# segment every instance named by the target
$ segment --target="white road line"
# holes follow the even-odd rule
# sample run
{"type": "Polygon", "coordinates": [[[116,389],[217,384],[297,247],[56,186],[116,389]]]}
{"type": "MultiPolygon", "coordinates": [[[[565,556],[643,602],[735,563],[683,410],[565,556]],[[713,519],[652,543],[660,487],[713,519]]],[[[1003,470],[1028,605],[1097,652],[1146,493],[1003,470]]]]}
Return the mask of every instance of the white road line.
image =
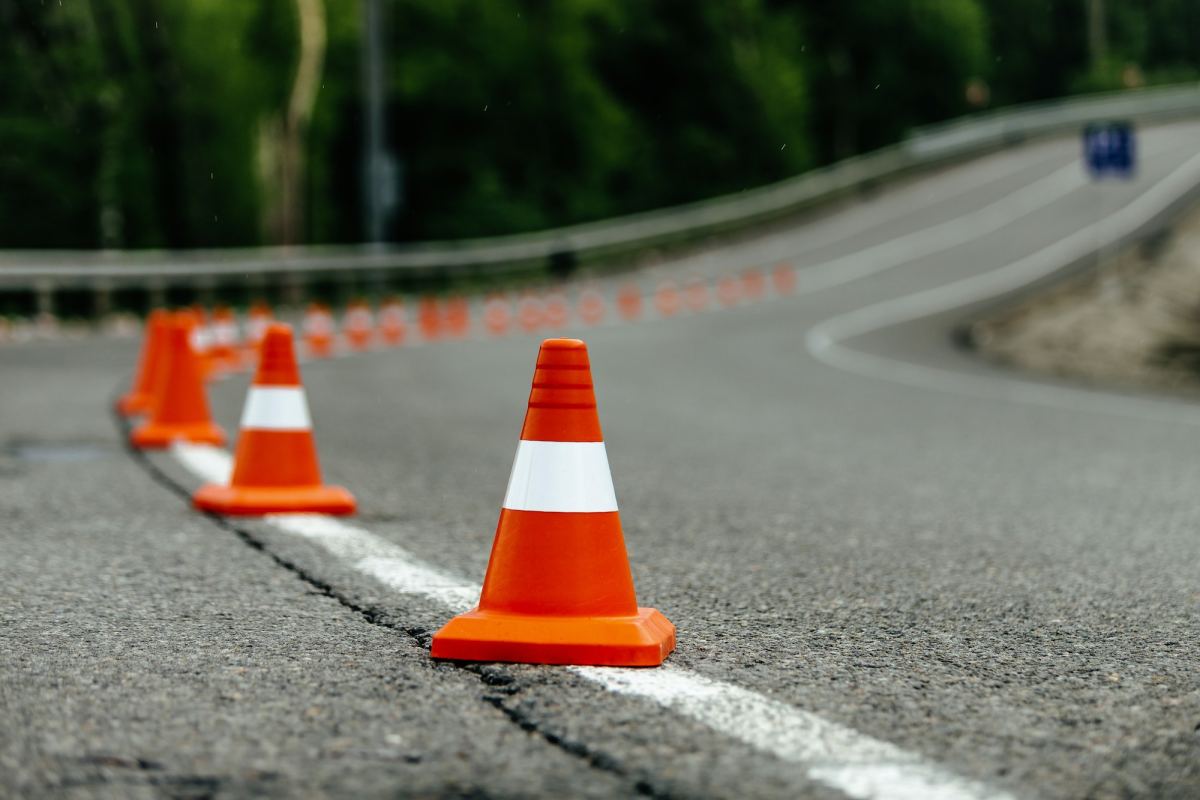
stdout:
{"type": "Polygon", "coordinates": [[[1045,277],[1100,248],[1114,244],[1168,208],[1177,199],[1200,183],[1200,157],[1198,153],[1120,210],[1044,248],[1000,268],[905,296],[877,303],[818,323],[806,333],[805,343],[810,354],[827,365],[869,377],[972,396],[1005,399],[1052,407],[1121,415],[1175,423],[1200,424],[1200,411],[1191,405],[1160,399],[1105,394],[1084,389],[1060,386],[998,374],[974,375],[893,359],[849,348],[843,342],[883,329],[1002,295],[1045,277]]]}
{"type": "MultiPolygon", "coordinates": [[[[952,774],[918,755],[743,688],[668,665],[659,669],[568,668],[575,673],[617,694],[650,700],[754,748],[801,767],[807,778],[862,800],[1012,800],[1012,795],[952,774]]],[[[448,574],[419,560],[402,547],[327,515],[280,515],[265,518],[274,528],[317,544],[337,559],[399,593],[422,597],[445,606],[451,614],[469,610],[478,601],[480,586],[448,574]]],[[[222,448],[178,442],[170,450],[179,463],[199,479],[210,482],[226,481],[232,470],[232,456],[222,448]]]]}

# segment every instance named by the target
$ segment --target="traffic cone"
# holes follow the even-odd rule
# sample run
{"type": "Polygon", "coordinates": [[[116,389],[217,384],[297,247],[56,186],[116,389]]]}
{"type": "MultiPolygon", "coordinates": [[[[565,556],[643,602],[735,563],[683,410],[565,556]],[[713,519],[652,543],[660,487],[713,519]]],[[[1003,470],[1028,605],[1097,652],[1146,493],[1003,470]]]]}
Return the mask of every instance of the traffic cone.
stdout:
{"type": "Polygon", "coordinates": [[[366,301],[354,301],[348,307],[343,318],[343,332],[346,339],[352,349],[362,351],[369,348],[374,334],[375,319],[366,301]]]}
{"type": "Polygon", "coordinates": [[[163,309],[155,309],[149,314],[144,330],[144,338],[137,372],[130,391],[121,397],[116,404],[117,411],[124,416],[146,413],[150,410],[153,402],[157,376],[163,362],[164,346],[164,335],[171,316],[169,312],[163,309]]]}
{"type": "Polygon", "coordinates": [[[665,280],[660,283],[655,296],[655,306],[662,317],[673,317],[680,309],[681,303],[678,290],[674,282],[669,280],[665,280]]]}
{"type": "Polygon", "coordinates": [[[462,338],[468,335],[470,328],[470,306],[465,297],[455,296],[448,299],[444,305],[444,326],[447,332],[454,338],[462,338]]]}
{"type": "Polygon", "coordinates": [[[269,305],[262,301],[258,301],[251,306],[248,312],[246,326],[246,336],[243,344],[245,357],[254,359],[249,363],[256,363],[260,346],[267,328],[273,319],[273,314],[269,305]]]}
{"type": "Polygon", "coordinates": [[[617,302],[618,308],[622,318],[628,321],[638,320],[642,313],[643,302],[641,291],[635,283],[627,283],[618,291],[617,302]]]}
{"type": "Polygon", "coordinates": [[[209,355],[212,369],[219,373],[236,370],[241,367],[240,344],[240,335],[236,317],[232,309],[226,306],[216,306],[213,311],[209,331],[209,355]]]}
{"type": "Polygon", "coordinates": [[[752,301],[760,299],[765,292],[766,284],[764,276],[761,270],[752,268],[745,271],[742,276],[742,280],[745,298],[752,301]]]}
{"type": "Polygon", "coordinates": [[[600,291],[593,287],[588,287],[581,292],[577,306],[577,314],[586,325],[598,325],[603,321],[606,311],[604,298],[600,291]]]}
{"type": "Polygon", "coordinates": [[[545,315],[542,302],[531,293],[527,293],[520,300],[518,304],[518,320],[522,329],[526,332],[534,332],[544,324],[545,315]]]}
{"type": "Polygon", "coordinates": [[[657,666],[675,647],[675,628],[657,609],[638,608],[596,407],[586,344],[576,339],[547,339],[541,346],[521,437],[478,606],[454,618],[432,637],[432,657],[459,660],[621,666],[657,666]]]}
{"type": "Polygon", "coordinates": [[[567,326],[569,319],[569,311],[566,299],[558,292],[545,295],[543,307],[543,317],[544,325],[552,330],[559,330],[567,326]]]}
{"type": "Polygon", "coordinates": [[[440,308],[436,299],[431,297],[425,297],[420,300],[418,311],[418,322],[423,338],[427,341],[433,341],[440,338],[442,331],[442,317],[440,308]]]}
{"type": "Polygon", "coordinates": [[[684,290],[685,301],[688,308],[694,312],[701,312],[707,309],[709,301],[709,287],[707,282],[703,279],[697,278],[688,283],[684,290]]]}
{"type": "Polygon", "coordinates": [[[379,332],[384,342],[389,345],[396,346],[403,344],[407,334],[407,324],[404,303],[398,299],[393,298],[384,301],[380,308],[378,315],[379,332]]]}
{"type": "Polygon", "coordinates": [[[494,294],[485,301],[483,315],[484,325],[493,336],[502,336],[508,333],[512,318],[512,313],[509,300],[503,294],[494,294]]]}
{"type": "Polygon", "coordinates": [[[725,276],[718,281],[716,293],[718,299],[722,306],[727,307],[731,307],[737,304],[741,298],[741,287],[739,282],[734,276],[725,276]]]}
{"type": "Polygon", "coordinates": [[[792,266],[786,263],[780,263],[775,268],[772,274],[773,281],[776,292],[781,295],[789,295],[794,293],[796,285],[796,271],[792,266]]]}
{"type": "Polygon", "coordinates": [[[346,489],[322,483],[305,393],[302,386],[294,352],[291,326],[283,323],[272,323],[265,336],[258,368],[244,407],[230,485],[206,484],[193,495],[193,505],[202,510],[229,515],[255,516],[283,512],[308,512],[343,515],[354,513],[356,501],[346,489]]]}
{"type": "Polygon", "coordinates": [[[332,315],[325,305],[318,303],[311,303],[307,308],[303,322],[303,327],[306,349],[310,356],[318,358],[332,355],[334,341],[335,327],[332,315]]]}
{"type": "Polygon", "coordinates": [[[191,342],[196,323],[192,312],[177,312],[167,324],[163,345],[163,363],[158,375],[154,401],[150,418],[131,432],[130,441],[134,447],[141,449],[166,447],[176,440],[221,445],[225,440],[224,432],[212,421],[205,393],[201,362],[191,342]]]}

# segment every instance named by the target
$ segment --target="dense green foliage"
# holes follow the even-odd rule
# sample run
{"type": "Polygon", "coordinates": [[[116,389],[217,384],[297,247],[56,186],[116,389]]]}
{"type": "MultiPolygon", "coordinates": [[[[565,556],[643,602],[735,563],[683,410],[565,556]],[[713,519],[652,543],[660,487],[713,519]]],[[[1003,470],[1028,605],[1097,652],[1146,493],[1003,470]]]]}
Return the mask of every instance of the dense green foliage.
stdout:
{"type": "MultiPolygon", "coordinates": [[[[897,140],[911,127],[992,106],[1103,88],[1196,78],[1200,63],[1200,6],[1190,0],[1106,0],[1106,50],[1089,50],[1087,0],[807,0],[384,0],[388,141],[402,168],[397,175],[403,202],[390,230],[395,239],[450,238],[521,231],[627,213],[748,188],[897,140]]],[[[298,0],[0,0],[0,247],[194,247],[270,243],[281,132],[301,52],[298,0]]],[[[362,237],[362,0],[322,0],[324,24],[316,105],[300,136],[299,241],[355,241],[362,237]]]]}

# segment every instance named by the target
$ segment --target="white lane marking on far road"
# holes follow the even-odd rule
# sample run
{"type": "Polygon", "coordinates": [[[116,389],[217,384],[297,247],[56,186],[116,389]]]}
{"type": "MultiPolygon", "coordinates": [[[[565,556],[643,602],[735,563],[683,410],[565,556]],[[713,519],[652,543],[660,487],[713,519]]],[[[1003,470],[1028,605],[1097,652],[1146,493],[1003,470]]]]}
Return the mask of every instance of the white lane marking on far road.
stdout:
{"type": "MultiPolygon", "coordinates": [[[[668,665],[657,669],[571,667],[572,672],[617,694],[647,699],[756,749],[802,767],[807,778],[862,800],[1014,800],[1010,794],[953,774],[918,755],[743,688],[668,665]]],[[[278,514],[265,518],[275,528],[315,543],[340,560],[395,591],[437,602],[454,614],[469,610],[478,600],[481,586],[448,574],[421,561],[401,547],[330,516],[278,514]]],[[[178,442],[170,450],[179,463],[203,481],[226,481],[232,470],[232,456],[222,448],[178,442]]]]}
{"type": "Polygon", "coordinates": [[[1100,248],[1118,241],[1163,211],[1200,181],[1200,154],[1196,154],[1115,214],[1097,221],[1052,244],[1000,268],[905,296],[881,302],[820,322],[807,332],[805,342],[810,354],[827,365],[872,378],[880,378],[914,386],[985,398],[997,397],[1051,407],[1115,414],[1174,423],[1200,424],[1200,414],[1193,406],[1157,399],[1114,395],[995,374],[972,375],[872,354],[845,346],[844,341],[1007,293],[1044,277],[1100,248]]]}

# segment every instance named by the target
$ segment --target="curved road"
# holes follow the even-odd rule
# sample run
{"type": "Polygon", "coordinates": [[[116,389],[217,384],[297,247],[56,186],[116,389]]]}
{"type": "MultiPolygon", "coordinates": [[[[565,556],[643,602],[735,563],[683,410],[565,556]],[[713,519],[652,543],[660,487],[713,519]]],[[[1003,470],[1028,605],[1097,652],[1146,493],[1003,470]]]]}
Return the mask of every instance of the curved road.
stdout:
{"type": "MultiPolygon", "coordinates": [[[[1074,138],[1035,142],[885,188],[872,197],[646,269],[643,287],[787,261],[798,269],[796,294],[728,310],[565,331],[588,340],[605,435],[640,602],[660,609],[679,626],[679,647],[665,670],[633,672],[431,663],[427,640],[481,581],[525,405],[538,338],[528,335],[446,342],[304,365],[325,475],[357,493],[362,513],[343,524],[293,520],[229,524],[189,512],[180,494],[227,466],[220,453],[193,449],[144,459],[127,453],[107,408],[135,359],[132,343],[97,340],[0,347],[0,610],[0,793],[49,796],[452,795],[859,797],[1193,797],[1200,793],[1200,659],[1197,566],[1200,562],[1200,408],[1168,398],[1096,391],[1010,374],[954,349],[948,331],[975,305],[1044,277],[1153,219],[1200,184],[1200,124],[1180,123],[1141,131],[1141,172],[1130,183],[1089,183],[1074,138]]],[[[216,383],[210,393],[218,421],[235,429],[247,380],[216,383]]]]}

